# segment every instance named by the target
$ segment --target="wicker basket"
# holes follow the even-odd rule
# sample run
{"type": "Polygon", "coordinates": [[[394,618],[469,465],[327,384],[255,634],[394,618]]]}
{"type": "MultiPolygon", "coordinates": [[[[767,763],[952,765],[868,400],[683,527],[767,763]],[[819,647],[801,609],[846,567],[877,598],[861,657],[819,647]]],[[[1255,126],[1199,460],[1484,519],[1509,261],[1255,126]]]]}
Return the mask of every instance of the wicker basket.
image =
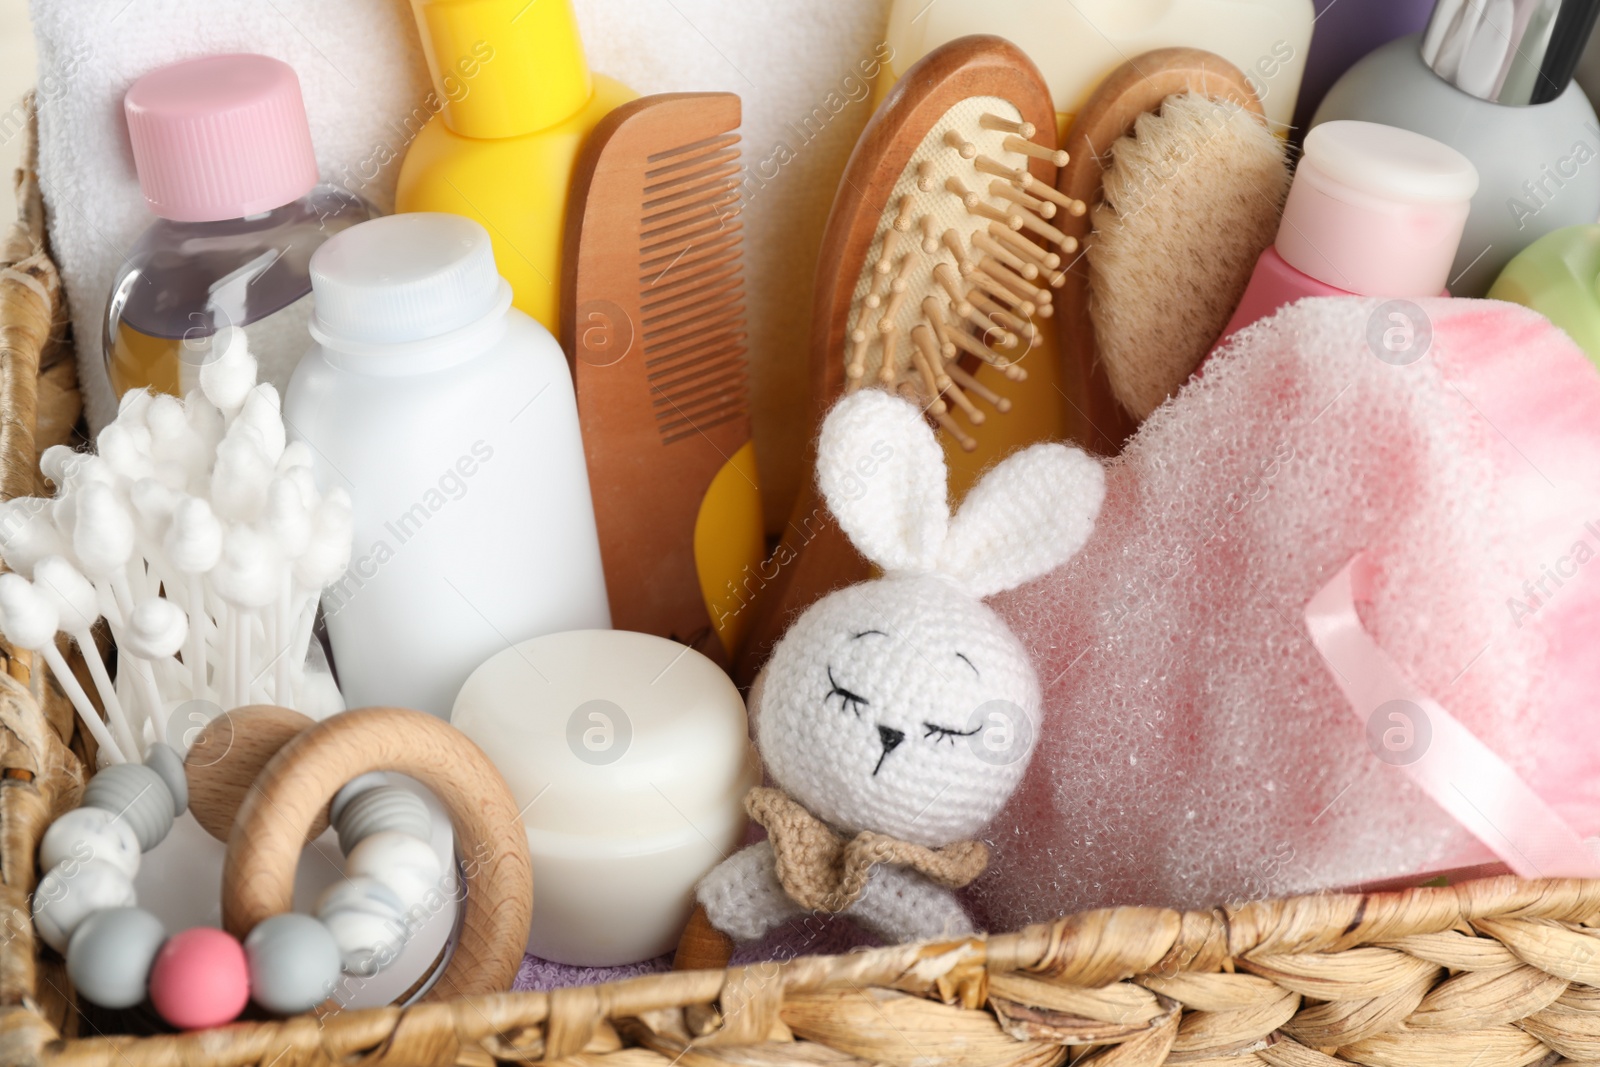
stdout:
{"type": "MultiPolygon", "coordinates": [[[[1507,1067],[1600,1061],[1600,882],[1492,880],[1394,893],[1308,897],[1192,913],[1134,907],[1097,911],[987,939],[899,947],[728,970],[665,974],[595,986],[246,1023],[185,1035],[114,1036],[77,1009],[60,957],[37,944],[28,914],[37,843],[52,816],[78,802],[86,754],[65,698],[33,670],[29,655],[0,647],[0,903],[7,917],[0,942],[0,1066],[115,1067],[489,1064],[557,1060],[578,1067],[767,1067],[792,1064],[814,1067],[1053,1067],[1066,1061],[1130,1067],[1167,1063],[1329,1067],[1343,1061],[1381,1067],[1507,1067]]],[[[42,205],[30,162],[18,175],[20,220],[0,251],[0,487],[6,498],[38,490],[37,452],[69,437],[79,415],[58,280],[45,249],[42,205]]]]}

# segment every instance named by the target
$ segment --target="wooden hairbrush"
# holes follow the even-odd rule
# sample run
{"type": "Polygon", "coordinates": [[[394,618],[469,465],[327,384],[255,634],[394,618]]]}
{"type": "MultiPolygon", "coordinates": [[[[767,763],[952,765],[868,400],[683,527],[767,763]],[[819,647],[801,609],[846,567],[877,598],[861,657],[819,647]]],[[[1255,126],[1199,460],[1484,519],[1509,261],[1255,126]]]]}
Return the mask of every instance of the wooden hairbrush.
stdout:
{"type": "Polygon", "coordinates": [[[751,452],[740,211],[739,97],[728,93],[680,93],[641,98],[614,109],[591,133],[575,169],[566,233],[562,342],[571,362],[614,627],[670,637],[726,665],[729,637],[715,625],[705,590],[721,588],[723,576],[758,566],[764,549],[751,452]]]}
{"type": "MultiPolygon", "coordinates": [[[[847,164],[824,232],[814,299],[811,351],[815,424],[845,391],[865,387],[889,388],[919,403],[945,434],[970,451],[977,446],[974,431],[1011,406],[1003,391],[1027,378],[1021,360],[1041,341],[1034,319],[1052,315],[1055,289],[1066,281],[1062,268],[1078,244],[1059,224],[1085,211],[1082,202],[1056,191],[1057,170],[1068,158],[1055,147],[1055,109],[1044,78],[1019,48],[996,36],[969,36],[935,49],[908,70],[864,130],[847,164]]],[[[813,487],[804,493],[775,558],[776,576],[758,592],[751,631],[735,677],[747,682],[792,616],[829,591],[868,578],[869,567],[832,522],[813,487]]]]}
{"type": "MultiPolygon", "coordinates": [[[[1224,58],[1200,49],[1178,47],[1153,50],[1121,65],[1101,83],[1077,115],[1065,143],[1072,159],[1059,173],[1058,189],[1065,195],[1092,205],[1099,200],[1112,145],[1133,132],[1139,117],[1159,111],[1166,98],[1191,92],[1214,100],[1234,102],[1260,117],[1263,109],[1246,76],[1224,58]]],[[[1060,294],[1058,320],[1063,386],[1071,402],[1085,417],[1088,435],[1077,443],[1100,454],[1115,454],[1140,420],[1118,399],[1097,346],[1090,305],[1090,246],[1093,215],[1086,214],[1062,219],[1061,228],[1086,248],[1066,269],[1068,279],[1060,294]]],[[[1277,204],[1267,203],[1264,210],[1275,214],[1277,204]]]]}

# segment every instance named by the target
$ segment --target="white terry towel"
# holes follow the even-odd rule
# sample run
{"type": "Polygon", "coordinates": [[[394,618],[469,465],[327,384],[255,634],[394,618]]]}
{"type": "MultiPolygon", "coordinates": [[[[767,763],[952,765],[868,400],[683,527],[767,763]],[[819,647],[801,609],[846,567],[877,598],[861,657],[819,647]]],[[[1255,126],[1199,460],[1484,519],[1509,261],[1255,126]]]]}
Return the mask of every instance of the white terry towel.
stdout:
{"type": "MultiPolygon", "coordinates": [[[[40,170],[55,257],[67,287],[90,426],[97,430],[116,413],[99,340],[106,296],[123,253],[150,222],[138,188],[122,112],[122,94],[139,75],[168,62],[221,52],[252,51],[290,62],[300,78],[323,179],[372,178],[358,190],[387,212],[408,135],[403,120],[424,104],[431,90],[409,4],[401,0],[30,0],[39,56],[40,170]]],[[[862,66],[881,61],[888,0],[575,0],[591,64],[642,93],[725,89],[743,97],[745,163],[761,175],[746,208],[746,265],[757,436],[771,526],[783,520],[802,476],[811,415],[807,371],[811,293],[821,232],[843,165],[871,109],[862,66]]],[[[261,351],[263,376],[281,387],[309,340],[290,336],[273,351],[261,351]]]]}

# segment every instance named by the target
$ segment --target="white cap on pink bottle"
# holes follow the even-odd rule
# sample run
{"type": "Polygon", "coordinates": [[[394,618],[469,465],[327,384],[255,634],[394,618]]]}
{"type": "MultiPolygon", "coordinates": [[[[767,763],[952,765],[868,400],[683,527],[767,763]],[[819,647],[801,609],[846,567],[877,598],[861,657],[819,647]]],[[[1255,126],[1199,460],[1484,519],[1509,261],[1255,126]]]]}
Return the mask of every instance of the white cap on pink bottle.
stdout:
{"type": "Polygon", "coordinates": [[[237,218],[283,206],[306,194],[317,182],[318,172],[299,82],[291,66],[278,60],[256,54],[225,54],[178,62],[152,71],[135,81],[124,96],[124,110],[142,192],[151,211],[161,218],[183,222],[206,222],[237,218]]]}
{"type": "Polygon", "coordinates": [[[1323,123],[1308,131],[1274,245],[1281,257],[1294,268],[1328,285],[1354,294],[1391,297],[1435,296],[1445,290],[1479,179],[1475,167],[1463,154],[1445,144],[1415,132],[1369,122],[1342,120],[1323,123]]]}

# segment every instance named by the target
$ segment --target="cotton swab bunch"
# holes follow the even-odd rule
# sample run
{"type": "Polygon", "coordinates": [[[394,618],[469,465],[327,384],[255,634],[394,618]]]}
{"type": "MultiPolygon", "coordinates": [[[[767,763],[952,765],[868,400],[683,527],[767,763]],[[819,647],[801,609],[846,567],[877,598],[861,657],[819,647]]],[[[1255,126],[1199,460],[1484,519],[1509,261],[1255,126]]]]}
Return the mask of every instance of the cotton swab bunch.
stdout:
{"type": "Polygon", "coordinates": [[[342,488],[320,493],[311,475],[309,448],[287,440],[276,389],[256,382],[256,364],[239,329],[218,335],[217,357],[200,371],[200,387],[183,401],[142,391],[124,395],[117,418],[97,437],[97,455],[54,446],[41,457],[41,470],[58,487],[55,498],[21,498],[0,504],[0,555],[13,573],[0,576],[0,629],[16,646],[40,652],[109,761],[137,760],[154,739],[182,745],[167,732],[171,709],[195,699],[227,708],[258,702],[280,704],[320,717],[343,706],[319,656],[307,661],[320,591],[342,575],[351,557],[351,502],[342,488]],[[102,722],[87,692],[74,680],[54,642],[58,629],[79,645],[107,720],[102,722]],[[122,653],[115,682],[93,640],[92,629],[103,617],[122,653]]]}

